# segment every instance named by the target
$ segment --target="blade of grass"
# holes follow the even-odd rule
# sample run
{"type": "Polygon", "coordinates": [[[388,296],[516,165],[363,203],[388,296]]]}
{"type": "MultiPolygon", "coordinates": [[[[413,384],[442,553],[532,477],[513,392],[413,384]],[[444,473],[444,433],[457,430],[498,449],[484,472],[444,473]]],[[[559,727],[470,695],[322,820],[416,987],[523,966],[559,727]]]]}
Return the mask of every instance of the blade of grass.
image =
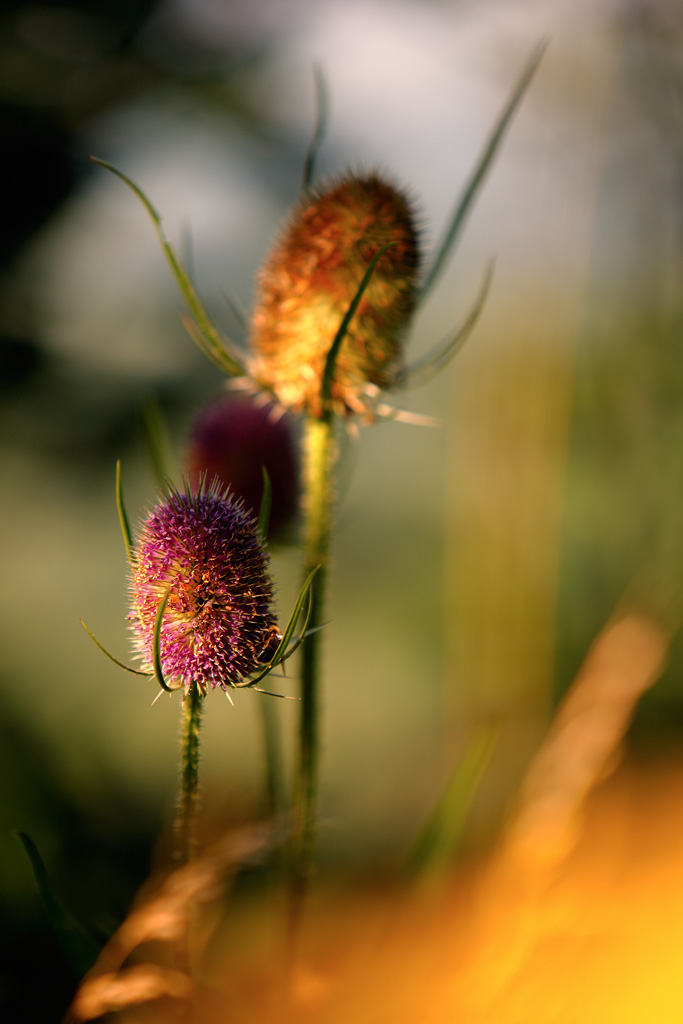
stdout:
{"type": "Polygon", "coordinates": [[[403,871],[408,874],[422,876],[437,875],[445,870],[455,856],[463,834],[466,817],[498,739],[499,732],[498,728],[484,727],[475,734],[457,765],[435,809],[423,827],[404,860],[403,871]]]}
{"type": "Polygon", "coordinates": [[[37,888],[42,909],[49,926],[56,938],[75,976],[80,979],[94,964],[99,954],[99,948],[83,927],[72,918],[57,895],[36,845],[29,835],[17,830],[16,835],[22,845],[29,862],[37,888]]]}
{"type": "Polygon", "coordinates": [[[536,72],[548,44],[544,40],[534,50],[514,88],[510,97],[498,120],[470,177],[456,205],[448,227],[437,249],[437,253],[420,291],[419,303],[422,303],[434,286],[457,241],[467,215],[482,185],[507,129],[523,98],[536,72]]]}

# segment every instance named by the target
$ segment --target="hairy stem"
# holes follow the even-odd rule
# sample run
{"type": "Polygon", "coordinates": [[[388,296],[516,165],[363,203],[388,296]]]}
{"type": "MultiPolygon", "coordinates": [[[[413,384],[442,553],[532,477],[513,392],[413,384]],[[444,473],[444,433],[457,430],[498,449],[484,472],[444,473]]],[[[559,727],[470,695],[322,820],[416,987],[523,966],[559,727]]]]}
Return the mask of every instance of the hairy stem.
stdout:
{"type": "Polygon", "coordinates": [[[179,863],[184,864],[192,860],[196,853],[199,780],[199,735],[202,699],[197,684],[192,682],[185,692],[182,707],[180,790],[176,823],[176,858],[179,863]]]}
{"type": "Polygon", "coordinates": [[[302,648],[301,698],[299,732],[299,759],[295,781],[291,886],[293,924],[299,913],[312,871],[316,841],[316,811],[319,775],[319,751],[320,649],[322,634],[317,628],[322,625],[330,541],[333,497],[333,469],[336,458],[333,417],[330,413],[321,419],[310,417],[305,425],[304,446],[304,579],[314,568],[319,567],[313,586],[309,627],[311,631],[302,648]]]}

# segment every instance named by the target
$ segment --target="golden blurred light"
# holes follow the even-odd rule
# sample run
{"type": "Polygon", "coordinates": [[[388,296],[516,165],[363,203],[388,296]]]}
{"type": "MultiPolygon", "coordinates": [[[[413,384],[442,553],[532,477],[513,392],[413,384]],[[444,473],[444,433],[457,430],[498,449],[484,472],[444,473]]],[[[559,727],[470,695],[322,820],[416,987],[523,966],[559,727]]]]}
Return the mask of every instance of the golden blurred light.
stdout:
{"type": "MultiPolygon", "coordinates": [[[[609,622],[593,645],[521,787],[515,813],[496,854],[485,863],[461,868],[437,891],[407,885],[321,887],[314,893],[296,951],[288,947],[281,894],[272,888],[249,899],[231,901],[208,946],[207,936],[216,923],[215,897],[227,868],[265,842],[257,833],[225,839],[196,862],[178,871],[131,914],[76,997],[74,1019],[82,1022],[107,1009],[127,1007],[123,1021],[167,1022],[173,1009],[192,1009],[196,1019],[209,1024],[261,1022],[404,1024],[548,1024],[641,1024],[645,1019],[670,1024],[683,1020],[683,991],[678,966],[683,900],[683,763],[624,764],[605,782],[605,770],[613,763],[639,696],[662,673],[670,636],[655,621],[631,612],[609,622]],[[128,961],[136,946],[154,940],[165,949],[160,964],[128,961]],[[194,969],[178,975],[178,946],[194,969]]],[[[149,945],[138,951],[138,959],[148,957],[149,945]]]]}

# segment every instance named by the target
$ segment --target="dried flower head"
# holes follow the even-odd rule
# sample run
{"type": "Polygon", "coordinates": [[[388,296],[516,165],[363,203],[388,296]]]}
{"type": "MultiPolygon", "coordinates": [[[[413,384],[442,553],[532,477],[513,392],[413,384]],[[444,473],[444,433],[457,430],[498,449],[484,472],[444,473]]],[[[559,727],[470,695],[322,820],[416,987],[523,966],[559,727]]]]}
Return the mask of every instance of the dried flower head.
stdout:
{"type": "Polygon", "coordinates": [[[368,412],[367,391],[389,386],[402,362],[401,341],[416,301],[416,282],[419,260],[417,232],[410,204],[403,192],[374,172],[363,177],[350,174],[326,188],[305,195],[294,208],[287,226],[273,247],[259,275],[257,299],[251,320],[250,338],[253,355],[249,370],[255,383],[273,392],[283,405],[318,416],[322,414],[321,397],[323,373],[328,352],[373,257],[389,242],[392,246],[381,256],[346,334],[336,362],[331,398],[334,410],[345,417],[368,412]]]}
{"type": "Polygon", "coordinates": [[[203,306],[193,284],[163,230],[160,216],[144,192],[126,174],[104,161],[92,158],[120,178],[137,196],[147,210],[189,312],[184,321],[190,335],[207,357],[246,391],[267,391],[283,406],[323,418],[332,412],[346,418],[349,426],[355,426],[355,415],[370,423],[379,415],[411,422],[424,422],[424,418],[394,408],[380,400],[382,391],[414,388],[434,378],[455,355],[471,332],[483,308],[492,278],[489,266],[474,306],[456,331],[410,365],[403,363],[402,338],[418,302],[422,303],[434,287],[461,234],[466,217],[481,188],[507,130],[537,70],[548,42],[537,45],[512,91],[467,182],[423,279],[417,284],[420,256],[414,215],[406,195],[380,174],[347,174],[325,187],[311,188],[316,154],[325,129],[324,89],[318,86],[319,118],[304,167],[304,196],[299,200],[259,274],[257,300],[250,323],[250,356],[217,329],[203,306]]]}
{"type": "Polygon", "coordinates": [[[215,481],[243,500],[244,508],[258,515],[263,491],[262,466],[266,470],[272,486],[272,500],[268,534],[272,539],[290,522],[296,511],[298,503],[298,473],[292,424],[287,416],[277,416],[272,403],[262,404],[247,396],[226,396],[214,402],[200,412],[191,427],[187,459],[191,486],[195,491],[204,479],[209,484],[215,481]]]}
{"type": "Polygon", "coordinates": [[[212,487],[197,493],[173,491],[157,505],[143,523],[131,580],[132,607],[129,617],[143,667],[151,671],[153,665],[155,620],[161,603],[168,594],[159,637],[160,660],[164,676],[187,686],[194,682],[204,694],[209,685],[228,688],[267,662],[277,630],[271,608],[273,589],[267,573],[267,558],[258,536],[256,522],[239,501],[212,487]]]}

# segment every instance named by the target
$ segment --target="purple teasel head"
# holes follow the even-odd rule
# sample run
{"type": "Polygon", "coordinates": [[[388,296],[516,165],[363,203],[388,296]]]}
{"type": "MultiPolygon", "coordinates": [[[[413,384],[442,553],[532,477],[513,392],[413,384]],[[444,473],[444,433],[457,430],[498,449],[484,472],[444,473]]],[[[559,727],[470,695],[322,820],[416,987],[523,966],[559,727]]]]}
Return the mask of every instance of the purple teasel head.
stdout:
{"type": "Polygon", "coordinates": [[[200,411],[191,427],[187,458],[189,480],[193,490],[197,490],[203,480],[209,484],[215,480],[243,500],[246,509],[258,515],[264,487],[263,472],[264,467],[272,485],[272,502],[268,527],[269,540],[275,539],[290,524],[296,514],[299,496],[298,469],[294,430],[291,421],[281,409],[279,416],[272,402],[260,402],[247,395],[230,395],[219,398],[200,411]]]}
{"type": "Polygon", "coordinates": [[[257,522],[230,494],[212,486],[195,492],[173,490],[158,503],[142,524],[131,574],[131,610],[129,614],[137,651],[145,670],[153,671],[155,625],[160,605],[166,599],[159,634],[159,656],[164,677],[187,687],[194,683],[204,695],[209,686],[227,690],[264,665],[272,654],[278,635],[275,617],[272,611],[273,588],[267,570],[267,556],[259,538],[257,522]]]}

